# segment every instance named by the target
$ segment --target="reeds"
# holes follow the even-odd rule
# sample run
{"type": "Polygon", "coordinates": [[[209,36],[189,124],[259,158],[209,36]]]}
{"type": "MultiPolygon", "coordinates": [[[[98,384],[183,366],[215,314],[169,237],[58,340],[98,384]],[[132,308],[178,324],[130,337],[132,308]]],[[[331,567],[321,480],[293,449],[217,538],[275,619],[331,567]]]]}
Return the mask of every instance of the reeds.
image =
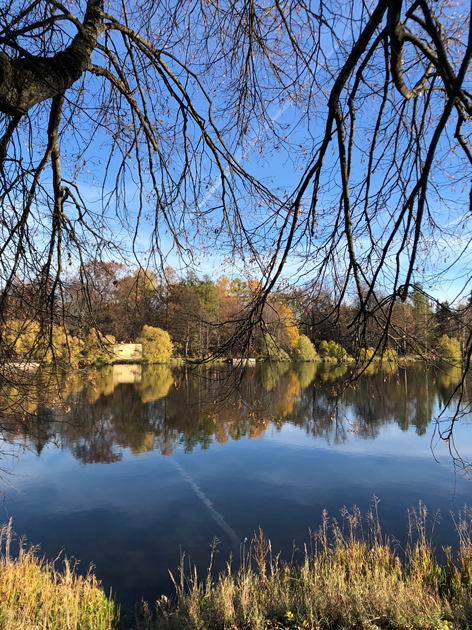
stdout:
{"type": "Polygon", "coordinates": [[[111,630],[117,627],[119,620],[119,611],[112,600],[106,596],[100,584],[96,579],[91,567],[84,578],[77,573],[75,564],[64,557],[61,570],[56,570],[54,562],[47,562],[38,555],[38,549],[32,546],[27,547],[22,539],[18,540],[19,545],[18,554],[12,555],[11,548],[14,537],[10,523],[0,528],[0,630],[111,630]]]}
{"type": "Polygon", "coordinates": [[[460,538],[460,550],[455,556],[450,548],[446,550],[446,562],[442,565],[437,562],[427,528],[427,510],[422,504],[408,513],[410,529],[406,549],[401,549],[398,543],[382,534],[377,513],[377,501],[364,520],[357,508],[342,511],[340,523],[324,514],[320,528],[310,539],[310,544],[302,550],[302,562],[282,562],[260,530],[254,537],[247,551],[243,550],[239,568],[234,574],[230,561],[225,570],[214,581],[209,570],[205,581],[200,581],[195,570],[186,569],[183,556],[178,578],[174,580],[177,595],[173,601],[163,597],[157,601],[155,614],[151,615],[147,606],[139,627],[156,630],[172,629],[199,630],[266,630],[271,629],[386,628],[447,630],[472,627],[472,547],[470,533],[471,514],[467,509],[459,514],[457,525],[460,538]]]}
{"type": "MultiPolygon", "coordinates": [[[[458,553],[449,548],[444,549],[445,562],[437,562],[432,542],[432,534],[438,515],[431,519],[422,503],[408,513],[409,533],[405,548],[381,532],[375,499],[372,507],[363,520],[359,508],[342,509],[339,522],[324,511],[320,529],[310,536],[309,544],[301,550],[301,562],[283,562],[260,529],[247,548],[243,544],[239,566],[234,572],[231,558],[225,570],[214,578],[212,568],[217,539],[213,544],[208,571],[204,580],[200,580],[194,567],[186,568],[185,556],[181,558],[179,574],[174,580],[176,594],[173,600],[163,596],[157,601],[155,613],[144,602],[136,628],[150,630],[293,630],[366,629],[387,628],[392,629],[471,630],[472,623],[472,511],[464,507],[454,519],[459,537],[458,553]]],[[[91,571],[84,577],[79,575],[74,564],[64,558],[61,571],[39,557],[37,550],[19,541],[19,553],[13,557],[10,551],[12,532],[10,523],[0,529],[0,630],[112,630],[119,625],[119,613],[113,601],[107,597],[91,571]]]]}

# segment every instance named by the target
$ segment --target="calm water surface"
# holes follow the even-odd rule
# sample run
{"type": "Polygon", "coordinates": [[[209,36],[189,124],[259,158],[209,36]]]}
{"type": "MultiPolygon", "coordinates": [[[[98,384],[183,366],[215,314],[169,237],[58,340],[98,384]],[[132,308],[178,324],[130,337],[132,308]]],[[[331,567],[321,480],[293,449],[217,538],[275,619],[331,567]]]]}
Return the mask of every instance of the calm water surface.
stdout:
{"type": "MultiPolygon", "coordinates": [[[[272,372],[267,365],[245,370],[240,395],[225,389],[225,369],[212,367],[195,374],[182,368],[118,366],[90,374],[90,380],[65,380],[63,388],[71,406],[67,413],[42,411],[42,435],[26,438],[30,448],[15,465],[13,483],[20,492],[9,491],[2,521],[12,516],[14,529],[52,558],[62,550],[79,559],[84,570],[92,561],[106,589],[112,588],[126,613],[143,597],[150,601],[173,591],[168,569],[176,571],[181,549],[204,573],[213,537],[220,539],[217,568],[223,567],[231,552],[238,560],[241,545],[260,526],[277,551],[290,558],[293,542],[300,547],[309,540],[309,531],[318,528],[323,509],[340,518],[339,509],[356,505],[366,512],[374,494],[380,499],[379,509],[383,530],[404,541],[406,537],[406,510],[423,500],[431,512],[440,509],[443,517],[434,539],[437,548],[456,541],[449,511],[472,503],[472,482],[455,474],[445,444],[438,444],[433,459],[431,444],[436,418],[460,376],[452,370],[439,371],[414,365],[406,370],[372,373],[347,392],[338,411],[333,414],[336,387],[348,368],[327,364],[304,364],[296,369],[285,365],[272,372]],[[225,409],[212,404],[224,390],[229,398],[225,409]],[[258,400],[258,414],[250,410],[245,400],[258,400]]],[[[463,421],[455,427],[455,440],[463,456],[472,458],[472,427],[463,421]]]]}

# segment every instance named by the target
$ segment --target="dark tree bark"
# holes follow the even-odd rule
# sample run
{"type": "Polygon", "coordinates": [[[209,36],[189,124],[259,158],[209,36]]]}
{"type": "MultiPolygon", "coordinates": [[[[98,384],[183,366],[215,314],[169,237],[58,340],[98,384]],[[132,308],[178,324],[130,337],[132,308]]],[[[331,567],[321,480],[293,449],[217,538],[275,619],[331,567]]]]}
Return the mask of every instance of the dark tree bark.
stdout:
{"type": "Polygon", "coordinates": [[[21,116],[28,112],[33,106],[63,94],[79,79],[88,68],[92,54],[97,44],[97,39],[102,29],[102,20],[103,0],[88,0],[86,12],[82,24],[77,24],[78,32],[70,45],[65,50],[57,52],[52,58],[39,57],[31,55],[26,51],[21,51],[25,56],[19,59],[10,59],[4,52],[0,52],[0,111],[14,117],[21,116]]]}

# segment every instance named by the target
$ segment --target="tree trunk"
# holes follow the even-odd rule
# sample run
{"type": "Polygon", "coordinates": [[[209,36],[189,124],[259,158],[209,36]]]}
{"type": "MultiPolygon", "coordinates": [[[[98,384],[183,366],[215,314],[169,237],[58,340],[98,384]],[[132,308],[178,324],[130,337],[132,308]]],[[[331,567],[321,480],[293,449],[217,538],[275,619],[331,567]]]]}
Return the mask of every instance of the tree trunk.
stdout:
{"type": "Polygon", "coordinates": [[[87,8],[83,23],[69,47],[50,58],[29,55],[19,59],[10,60],[6,53],[0,52],[0,111],[11,116],[22,116],[37,104],[62,94],[78,80],[88,68],[92,54],[102,29],[101,21],[103,5],[103,0],[88,0],[87,8]]]}

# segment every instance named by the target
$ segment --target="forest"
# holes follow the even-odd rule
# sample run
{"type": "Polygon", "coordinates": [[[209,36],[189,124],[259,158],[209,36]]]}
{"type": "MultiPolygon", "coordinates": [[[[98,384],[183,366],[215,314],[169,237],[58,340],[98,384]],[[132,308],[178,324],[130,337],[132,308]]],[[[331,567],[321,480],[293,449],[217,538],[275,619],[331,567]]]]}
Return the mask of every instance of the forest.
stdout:
{"type": "Polygon", "coordinates": [[[385,342],[386,321],[381,317],[382,309],[361,331],[351,325],[361,307],[354,299],[345,299],[340,306],[332,287],[323,289],[312,283],[273,290],[265,305],[261,325],[253,329],[248,344],[244,338],[239,346],[234,342],[238,327],[248,317],[254,297],[261,285],[255,280],[220,276],[215,280],[208,275],[201,277],[190,271],[182,276],[168,266],[164,271],[139,269],[132,271],[122,263],[91,260],[86,263],[87,302],[81,289],[84,280],[73,274],[65,284],[61,302],[54,304],[57,314],[50,339],[39,336],[40,325],[42,280],[27,285],[18,281],[13,285],[2,327],[3,355],[12,359],[21,358],[55,360],[64,364],[81,362],[103,364],[113,361],[112,346],[116,343],[142,343],[145,361],[163,364],[172,358],[199,361],[244,356],[277,361],[311,361],[321,357],[341,361],[350,357],[366,362],[374,356],[392,359],[403,357],[460,362],[468,351],[468,332],[472,315],[471,299],[455,307],[446,302],[433,302],[419,285],[414,287],[406,301],[395,304],[389,324],[390,332],[385,342]]]}

